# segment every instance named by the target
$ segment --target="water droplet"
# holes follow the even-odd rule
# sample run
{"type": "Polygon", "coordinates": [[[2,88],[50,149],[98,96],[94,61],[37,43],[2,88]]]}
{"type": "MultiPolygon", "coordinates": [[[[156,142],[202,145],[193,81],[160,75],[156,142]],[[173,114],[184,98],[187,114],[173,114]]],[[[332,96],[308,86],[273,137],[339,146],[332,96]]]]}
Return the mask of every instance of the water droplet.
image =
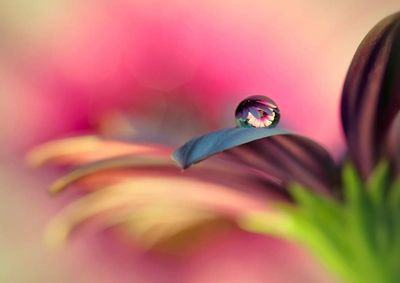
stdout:
{"type": "Polygon", "coordinates": [[[271,99],[265,96],[255,95],[247,98],[240,102],[235,112],[235,117],[236,123],[238,127],[244,127],[248,128],[253,127],[259,128],[274,127],[279,123],[280,116],[280,112],[278,107],[276,103],[271,99]]]}

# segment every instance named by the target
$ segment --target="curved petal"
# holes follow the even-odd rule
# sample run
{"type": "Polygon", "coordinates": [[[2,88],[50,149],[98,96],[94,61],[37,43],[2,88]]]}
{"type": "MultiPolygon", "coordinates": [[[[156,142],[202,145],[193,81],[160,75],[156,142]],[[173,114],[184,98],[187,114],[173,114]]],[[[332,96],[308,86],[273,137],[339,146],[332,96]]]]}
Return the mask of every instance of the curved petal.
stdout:
{"type": "Polygon", "coordinates": [[[194,139],[175,151],[173,157],[182,167],[186,168],[195,163],[205,159],[219,152],[224,151],[223,157],[228,158],[236,164],[240,164],[258,172],[262,172],[285,187],[292,182],[299,182],[317,191],[333,193],[331,192],[337,185],[337,172],[334,162],[328,152],[321,146],[307,138],[301,136],[288,134],[282,131],[264,131],[261,129],[248,129],[236,128],[234,129],[224,130],[194,139]],[[227,132],[230,135],[223,135],[227,132]]]}
{"type": "Polygon", "coordinates": [[[184,169],[213,155],[234,147],[259,139],[280,134],[284,134],[288,132],[278,128],[228,128],[220,130],[192,139],[179,148],[173,153],[172,158],[184,169]]]}
{"type": "Polygon", "coordinates": [[[90,175],[97,174],[101,174],[105,171],[116,170],[120,171],[127,168],[134,169],[134,168],[141,169],[146,169],[151,171],[151,169],[158,169],[158,171],[164,172],[171,168],[171,162],[167,159],[158,157],[144,156],[139,157],[127,155],[119,157],[106,159],[88,163],[73,170],[64,175],[55,182],[52,185],[49,190],[52,193],[57,193],[61,191],[68,186],[90,175]]]}
{"type": "Polygon", "coordinates": [[[50,193],[57,193],[74,184],[79,184],[91,191],[103,188],[110,185],[121,182],[127,179],[133,179],[146,176],[151,177],[178,177],[195,179],[219,184],[263,198],[274,199],[287,199],[287,195],[276,182],[267,179],[264,175],[248,170],[239,164],[235,164],[224,162],[215,162],[198,167],[187,174],[183,174],[175,165],[172,160],[162,157],[148,156],[132,156],[128,155],[96,161],[78,167],[70,171],[55,181],[49,189],[50,193]],[[232,174],[234,169],[237,174],[232,174]],[[269,188],[268,192],[265,188],[269,188]]]}
{"type": "Polygon", "coordinates": [[[145,155],[168,156],[172,150],[172,149],[164,145],[156,144],[148,144],[129,142],[114,140],[109,140],[96,136],[77,136],[79,137],[74,137],[51,141],[41,145],[32,150],[28,155],[28,163],[34,166],[40,166],[47,163],[75,166],[81,164],[92,162],[117,156],[130,155],[145,155]]]}
{"type": "Polygon", "coordinates": [[[349,148],[349,154],[364,177],[368,176],[380,157],[383,142],[393,120],[400,108],[400,12],[386,18],[376,25],[363,41],[357,51],[352,61],[345,81],[342,98],[341,109],[342,121],[349,148]]]}

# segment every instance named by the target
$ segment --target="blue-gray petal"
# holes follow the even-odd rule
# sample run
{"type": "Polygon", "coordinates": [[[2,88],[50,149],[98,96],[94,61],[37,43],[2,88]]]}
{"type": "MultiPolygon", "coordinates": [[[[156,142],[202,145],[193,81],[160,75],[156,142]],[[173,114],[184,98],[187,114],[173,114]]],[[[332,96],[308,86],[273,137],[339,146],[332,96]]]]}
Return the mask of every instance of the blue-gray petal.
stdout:
{"type": "Polygon", "coordinates": [[[228,128],[209,133],[205,135],[191,139],[172,154],[172,158],[184,169],[196,163],[213,155],[234,147],[256,140],[272,136],[284,134],[288,134],[288,132],[282,129],[276,128],[228,128]]]}
{"type": "MultiPolygon", "coordinates": [[[[191,140],[174,152],[173,158],[181,167],[186,168],[217,153],[221,153],[220,158],[230,161],[234,174],[257,172],[266,180],[273,180],[279,185],[278,192],[283,190],[293,182],[300,183],[312,190],[338,196],[338,172],[335,163],[330,155],[322,146],[308,138],[298,135],[290,134],[282,129],[266,128],[259,129],[255,128],[234,128],[221,130],[191,140]]],[[[271,190],[269,184],[266,189],[271,190]]]]}

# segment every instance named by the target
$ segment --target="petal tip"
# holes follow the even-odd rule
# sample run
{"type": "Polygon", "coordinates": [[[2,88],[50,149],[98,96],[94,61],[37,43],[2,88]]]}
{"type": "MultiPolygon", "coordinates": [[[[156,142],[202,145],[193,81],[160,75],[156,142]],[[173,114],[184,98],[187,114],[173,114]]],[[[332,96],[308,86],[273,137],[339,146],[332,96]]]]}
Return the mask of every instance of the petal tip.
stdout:
{"type": "Polygon", "coordinates": [[[176,162],[177,165],[182,169],[186,169],[191,165],[187,165],[182,157],[182,155],[180,151],[181,147],[180,147],[174,151],[171,155],[171,159],[176,162]]]}

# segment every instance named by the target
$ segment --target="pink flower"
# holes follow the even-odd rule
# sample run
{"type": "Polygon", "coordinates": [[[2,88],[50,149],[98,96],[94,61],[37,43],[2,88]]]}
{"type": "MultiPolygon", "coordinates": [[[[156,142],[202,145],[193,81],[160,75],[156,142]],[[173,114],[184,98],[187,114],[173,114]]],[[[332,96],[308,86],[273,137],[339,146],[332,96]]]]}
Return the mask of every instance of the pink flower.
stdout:
{"type": "MultiPolygon", "coordinates": [[[[270,203],[292,199],[287,190],[294,181],[318,193],[340,201],[342,197],[341,187],[351,190],[358,189],[346,171],[343,185],[339,182],[337,166],[324,148],[311,140],[298,135],[291,135],[280,129],[230,128],[221,130],[193,139],[174,152],[173,157],[183,169],[193,164],[215,155],[213,162],[206,162],[185,175],[176,169],[168,158],[171,149],[159,144],[144,144],[131,142],[106,140],[94,137],[81,137],[51,142],[40,147],[30,155],[30,161],[35,164],[50,162],[76,168],[55,182],[50,191],[54,194],[75,183],[88,189],[85,195],[68,206],[50,224],[47,236],[48,243],[55,245],[62,244],[76,228],[92,219],[99,228],[119,228],[126,236],[140,240],[142,244],[150,248],[181,248],[193,241],[192,236],[204,232],[208,233],[211,227],[225,223],[234,225],[249,214],[268,211],[270,224],[281,220],[281,211],[274,208],[270,203]]],[[[371,31],[361,45],[354,58],[347,77],[342,99],[342,118],[349,148],[348,154],[364,179],[369,178],[379,159],[385,157],[391,161],[392,171],[387,174],[390,181],[394,178],[400,162],[397,152],[398,142],[398,122],[396,116],[400,108],[400,104],[397,98],[398,84],[395,79],[398,74],[399,13],[384,20],[371,31]],[[387,152],[396,152],[391,157],[387,152]]],[[[351,263],[346,262],[339,271],[348,276],[346,266],[351,263]]],[[[329,211],[341,215],[333,203],[329,211]]],[[[305,197],[297,192],[295,198],[301,202],[305,197]]]]}

